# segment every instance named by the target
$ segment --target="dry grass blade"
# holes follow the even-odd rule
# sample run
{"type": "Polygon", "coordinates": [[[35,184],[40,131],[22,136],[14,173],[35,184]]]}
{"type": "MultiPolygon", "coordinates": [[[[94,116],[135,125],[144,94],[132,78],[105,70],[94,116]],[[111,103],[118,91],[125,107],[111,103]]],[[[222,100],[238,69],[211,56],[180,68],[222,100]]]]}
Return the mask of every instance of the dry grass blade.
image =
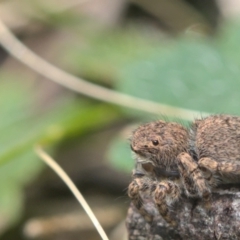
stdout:
{"type": "Polygon", "coordinates": [[[98,100],[104,101],[110,103],[125,107],[143,111],[154,114],[167,116],[174,117],[191,121],[200,115],[205,116],[210,115],[207,113],[199,113],[199,112],[170,106],[158,103],[151,101],[138,98],[125,94],[114,91],[88,82],[83,79],[79,78],[68,73],[54,66],[43,59],[37,55],[29,49],[16,38],[10,31],[0,19],[0,43],[4,49],[10,53],[14,57],[29,67],[43,76],[65,87],[74,91],[98,100]]]}
{"type": "Polygon", "coordinates": [[[72,192],[76,198],[82,206],[85,211],[91,220],[102,239],[103,240],[109,240],[106,234],[95,216],[91,209],[87,203],[84,198],[79,191],[72,181],[59,165],[39,146],[35,146],[35,151],[39,157],[57,173],[61,179],[62,179],[72,192]]]}

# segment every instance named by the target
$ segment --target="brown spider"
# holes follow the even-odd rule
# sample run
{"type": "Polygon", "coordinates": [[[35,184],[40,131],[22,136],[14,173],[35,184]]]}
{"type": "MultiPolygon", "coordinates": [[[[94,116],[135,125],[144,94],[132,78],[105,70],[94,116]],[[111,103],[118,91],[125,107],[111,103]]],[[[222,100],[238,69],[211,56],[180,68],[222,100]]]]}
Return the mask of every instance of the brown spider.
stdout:
{"type": "Polygon", "coordinates": [[[209,202],[212,189],[220,184],[240,182],[240,117],[236,117],[228,115],[214,115],[206,118],[194,121],[189,129],[178,123],[160,121],[152,122],[139,126],[133,133],[131,141],[131,148],[135,156],[136,162],[136,168],[133,174],[133,180],[130,184],[128,190],[128,194],[136,207],[140,212],[148,221],[152,221],[154,213],[149,213],[145,208],[143,195],[152,197],[159,212],[166,221],[174,225],[176,224],[171,217],[171,208],[175,202],[177,202],[183,193],[188,197],[199,198],[209,202]]]}

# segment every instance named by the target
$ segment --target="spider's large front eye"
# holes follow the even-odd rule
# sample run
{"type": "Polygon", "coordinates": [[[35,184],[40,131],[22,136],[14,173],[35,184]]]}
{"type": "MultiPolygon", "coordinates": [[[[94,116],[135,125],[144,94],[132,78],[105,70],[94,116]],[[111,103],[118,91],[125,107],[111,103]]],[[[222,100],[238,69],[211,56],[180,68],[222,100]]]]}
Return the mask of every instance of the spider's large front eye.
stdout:
{"type": "Polygon", "coordinates": [[[159,142],[158,140],[152,140],[153,145],[156,146],[160,143],[159,142]]]}

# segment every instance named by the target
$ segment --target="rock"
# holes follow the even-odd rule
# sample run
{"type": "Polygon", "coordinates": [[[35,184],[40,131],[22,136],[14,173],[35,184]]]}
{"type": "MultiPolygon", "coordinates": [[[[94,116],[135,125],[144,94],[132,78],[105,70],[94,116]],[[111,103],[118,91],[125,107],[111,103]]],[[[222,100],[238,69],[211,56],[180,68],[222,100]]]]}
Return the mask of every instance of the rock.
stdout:
{"type": "MultiPolygon", "coordinates": [[[[240,186],[229,187],[228,185],[224,187],[220,187],[213,192],[210,202],[207,203],[201,200],[193,199],[189,199],[184,196],[181,199],[172,209],[172,215],[177,223],[176,227],[170,226],[160,215],[156,214],[153,221],[150,223],[146,222],[144,218],[140,215],[131,202],[127,215],[126,224],[128,232],[129,240],[184,240],[189,239],[200,240],[204,239],[205,240],[235,240],[240,239],[240,186]]],[[[147,205],[148,210],[152,212],[157,211],[153,203],[147,205]]]]}

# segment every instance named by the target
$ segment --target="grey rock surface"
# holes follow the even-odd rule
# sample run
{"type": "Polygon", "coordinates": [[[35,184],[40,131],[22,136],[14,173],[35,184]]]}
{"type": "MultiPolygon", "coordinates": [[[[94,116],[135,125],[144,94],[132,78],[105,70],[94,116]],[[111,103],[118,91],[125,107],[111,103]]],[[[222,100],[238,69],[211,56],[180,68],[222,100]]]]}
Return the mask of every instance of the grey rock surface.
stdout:
{"type": "MultiPolygon", "coordinates": [[[[172,217],[177,221],[177,226],[173,227],[168,224],[158,213],[156,215],[151,223],[145,221],[145,220],[138,212],[132,203],[129,208],[126,223],[128,232],[129,240],[184,240],[188,239],[201,240],[235,240],[240,239],[240,186],[230,187],[226,186],[223,188],[220,187],[213,192],[210,202],[207,203],[203,201],[195,199],[189,199],[183,196],[179,202],[175,204],[172,210],[172,217]]],[[[150,212],[156,212],[153,202],[145,204],[150,212]]]]}

